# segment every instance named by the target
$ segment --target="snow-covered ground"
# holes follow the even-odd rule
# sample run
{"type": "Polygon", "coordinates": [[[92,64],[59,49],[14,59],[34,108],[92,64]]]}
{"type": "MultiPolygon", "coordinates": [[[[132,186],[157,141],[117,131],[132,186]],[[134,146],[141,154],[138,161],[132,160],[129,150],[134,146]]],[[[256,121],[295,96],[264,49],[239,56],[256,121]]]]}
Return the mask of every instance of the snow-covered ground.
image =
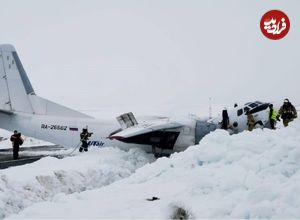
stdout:
{"type": "MultiPolygon", "coordinates": [[[[10,136],[12,135],[12,132],[6,131],[8,130],[0,129],[0,149],[3,149],[12,148],[12,144],[10,140],[10,136]]],[[[24,140],[24,144],[21,146],[24,147],[43,146],[47,146],[52,145],[54,144],[48,142],[32,138],[28,137],[22,136],[24,140]]]]}
{"type": "Polygon", "coordinates": [[[205,137],[198,145],[188,148],[185,152],[177,153],[168,158],[160,158],[156,162],[140,167],[150,161],[142,152],[134,150],[126,152],[111,148],[103,149],[96,155],[91,153],[60,160],[49,158],[45,158],[33,164],[8,169],[1,172],[0,187],[1,195],[0,211],[6,215],[23,211],[8,217],[15,218],[170,218],[175,207],[184,207],[193,218],[300,218],[300,124],[300,120],[296,119],[288,128],[280,128],[275,131],[267,129],[262,130],[257,129],[252,132],[246,131],[237,135],[230,136],[226,131],[218,130],[205,137]],[[145,200],[154,196],[161,199],[153,201],[145,200]]]}
{"type": "Polygon", "coordinates": [[[131,175],[136,169],[141,167],[146,164],[154,161],[154,157],[138,149],[133,149],[127,152],[114,148],[104,148],[102,149],[93,149],[86,153],[71,157],[60,159],[49,157],[44,158],[34,163],[6,169],[0,171],[0,218],[16,213],[25,208],[42,201],[54,201],[62,195],[78,193],[83,191],[87,191],[95,188],[99,188],[131,175]]]}

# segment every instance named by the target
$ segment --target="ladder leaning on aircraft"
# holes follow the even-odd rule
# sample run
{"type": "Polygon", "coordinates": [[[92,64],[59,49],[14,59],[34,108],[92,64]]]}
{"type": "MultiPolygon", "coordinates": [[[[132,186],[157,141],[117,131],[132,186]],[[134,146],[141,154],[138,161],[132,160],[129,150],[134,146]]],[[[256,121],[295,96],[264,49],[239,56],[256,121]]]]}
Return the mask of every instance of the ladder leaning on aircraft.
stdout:
{"type": "MultiPolygon", "coordinates": [[[[12,131],[16,129],[23,132],[24,135],[51,142],[63,146],[71,148],[80,144],[80,131],[87,126],[94,133],[87,144],[91,147],[96,147],[115,146],[127,150],[133,147],[137,147],[149,152],[153,151],[168,154],[181,151],[192,145],[198,144],[201,139],[206,135],[217,128],[219,119],[206,120],[202,120],[197,117],[190,117],[178,119],[155,117],[144,121],[138,122],[131,112],[122,115],[117,118],[118,123],[114,120],[98,120],[90,116],[45,99],[36,94],[26,73],[15,49],[12,45],[0,45],[0,127],[12,131]]],[[[255,112],[254,117],[259,118],[263,121],[268,119],[266,109],[260,108],[267,103],[256,102],[251,103],[247,103],[244,107],[228,110],[229,118],[238,122],[237,132],[246,130],[246,124],[245,107],[254,112],[256,108],[260,111],[255,112]]]]}

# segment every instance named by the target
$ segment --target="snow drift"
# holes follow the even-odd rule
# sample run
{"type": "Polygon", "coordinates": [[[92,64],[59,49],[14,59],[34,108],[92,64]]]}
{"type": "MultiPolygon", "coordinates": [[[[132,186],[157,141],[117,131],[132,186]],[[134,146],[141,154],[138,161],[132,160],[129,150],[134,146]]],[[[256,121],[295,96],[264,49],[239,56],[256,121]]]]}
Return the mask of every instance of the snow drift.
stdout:
{"type": "Polygon", "coordinates": [[[151,164],[142,167],[129,177],[102,188],[69,195],[57,194],[54,200],[33,205],[13,217],[26,218],[52,218],[56,217],[63,218],[170,218],[175,207],[183,207],[194,218],[300,218],[299,208],[300,204],[300,123],[298,119],[287,128],[282,128],[275,131],[266,129],[262,130],[257,129],[252,132],[246,131],[237,135],[229,136],[227,132],[219,130],[205,137],[199,145],[191,147],[184,152],[175,154],[168,158],[162,158],[151,164]],[[145,200],[154,196],[161,199],[153,201],[145,200]]]}
{"type": "Polygon", "coordinates": [[[80,155],[61,159],[50,157],[44,158],[34,163],[6,169],[0,171],[0,218],[16,213],[25,208],[35,203],[51,199],[57,195],[68,194],[74,193],[101,187],[121,179],[130,175],[138,168],[154,160],[153,156],[149,155],[138,149],[133,149],[127,152],[122,151],[116,148],[104,148],[102,149],[96,149],[80,155]]]}

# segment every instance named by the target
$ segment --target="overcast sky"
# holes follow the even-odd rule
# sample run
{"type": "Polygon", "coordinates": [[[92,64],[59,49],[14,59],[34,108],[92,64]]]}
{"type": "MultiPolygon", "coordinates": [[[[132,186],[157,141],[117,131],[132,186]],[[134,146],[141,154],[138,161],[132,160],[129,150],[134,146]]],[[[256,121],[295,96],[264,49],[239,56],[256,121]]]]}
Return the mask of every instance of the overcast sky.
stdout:
{"type": "Polygon", "coordinates": [[[211,96],[213,104],[232,106],[234,102],[246,102],[251,100],[274,101],[281,101],[286,97],[296,104],[300,104],[300,0],[266,1],[213,1],[209,0],[181,1],[106,0],[43,0],[0,0],[1,11],[0,16],[0,43],[9,43],[15,46],[35,90],[38,95],[73,108],[83,110],[98,109],[116,114],[128,111],[149,114],[163,114],[181,109],[192,110],[208,105],[208,100],[211,96]],[[291,24],[290,32],[283,40],[273,41],[265,38],[260,31],[259,23],[262,15],[272,9],[278,9],[283,11],[289,16],[291,24]]]}

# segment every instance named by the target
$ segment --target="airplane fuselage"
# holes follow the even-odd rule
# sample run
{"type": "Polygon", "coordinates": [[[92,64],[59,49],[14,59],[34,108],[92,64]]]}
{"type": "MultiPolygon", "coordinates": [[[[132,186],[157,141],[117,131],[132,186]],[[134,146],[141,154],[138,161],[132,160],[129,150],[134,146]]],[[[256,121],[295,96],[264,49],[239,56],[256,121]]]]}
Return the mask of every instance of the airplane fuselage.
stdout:
{"type": "MultiPolygon", "coordinates": [[[[12,131],[16,129],[25,135],[56,144],[71,148],[78,146],[80,143],[80,134],[83,128],[88,128],[89,132],[93,132],[93,135],[89,138],[88,143],[90,147],[97,147],[97,148],[109,146],[117,146],[123,149],[128,149],[134,146],[134,144],[128,144],[115,140],[108,139],[109,134],[120,127],[112,121],[83,118],[73,118],[52,116],[36,115],[21,113],[15,114],[10,116],[0,113],[0,120],[3,128],[12,131]]],[[[138,146],[148,151],[152,150],[150,146],[142,146],[138,146]]]]}
{"type": "MultiPolygon", "coordinates": [[[[24,135],[33,137],[69,148],[73,148],[77,147],[81,144],[80,139],[80,134],[83,128],[88,128],[88,131],[93,133],[89,138],[88,143],[89,147],[102,148],[102,147],[115,146],[123,150],[127,150],[133,147],[138,147],[150,153],[153,151],[153,145],[143,144],[129,143],[109,138],[109,134],[121,128],[114,120],[101,120],[90,118],[85,118],[63,117],[55,116],[19,113],[10,115],[0,113],[1,127],[12,131],[16,129],[24,135]]],[[[171,153],[175,151],[180,151],[184,150],[189,146],[195,144],[195,127],[196,121],[192,119],[189,119],[184,121],[185,126],[178,129],[170,129],[167,131],[175,131],[180,133],[172,149],[164,149],[164,153],[171,153]]]]}

